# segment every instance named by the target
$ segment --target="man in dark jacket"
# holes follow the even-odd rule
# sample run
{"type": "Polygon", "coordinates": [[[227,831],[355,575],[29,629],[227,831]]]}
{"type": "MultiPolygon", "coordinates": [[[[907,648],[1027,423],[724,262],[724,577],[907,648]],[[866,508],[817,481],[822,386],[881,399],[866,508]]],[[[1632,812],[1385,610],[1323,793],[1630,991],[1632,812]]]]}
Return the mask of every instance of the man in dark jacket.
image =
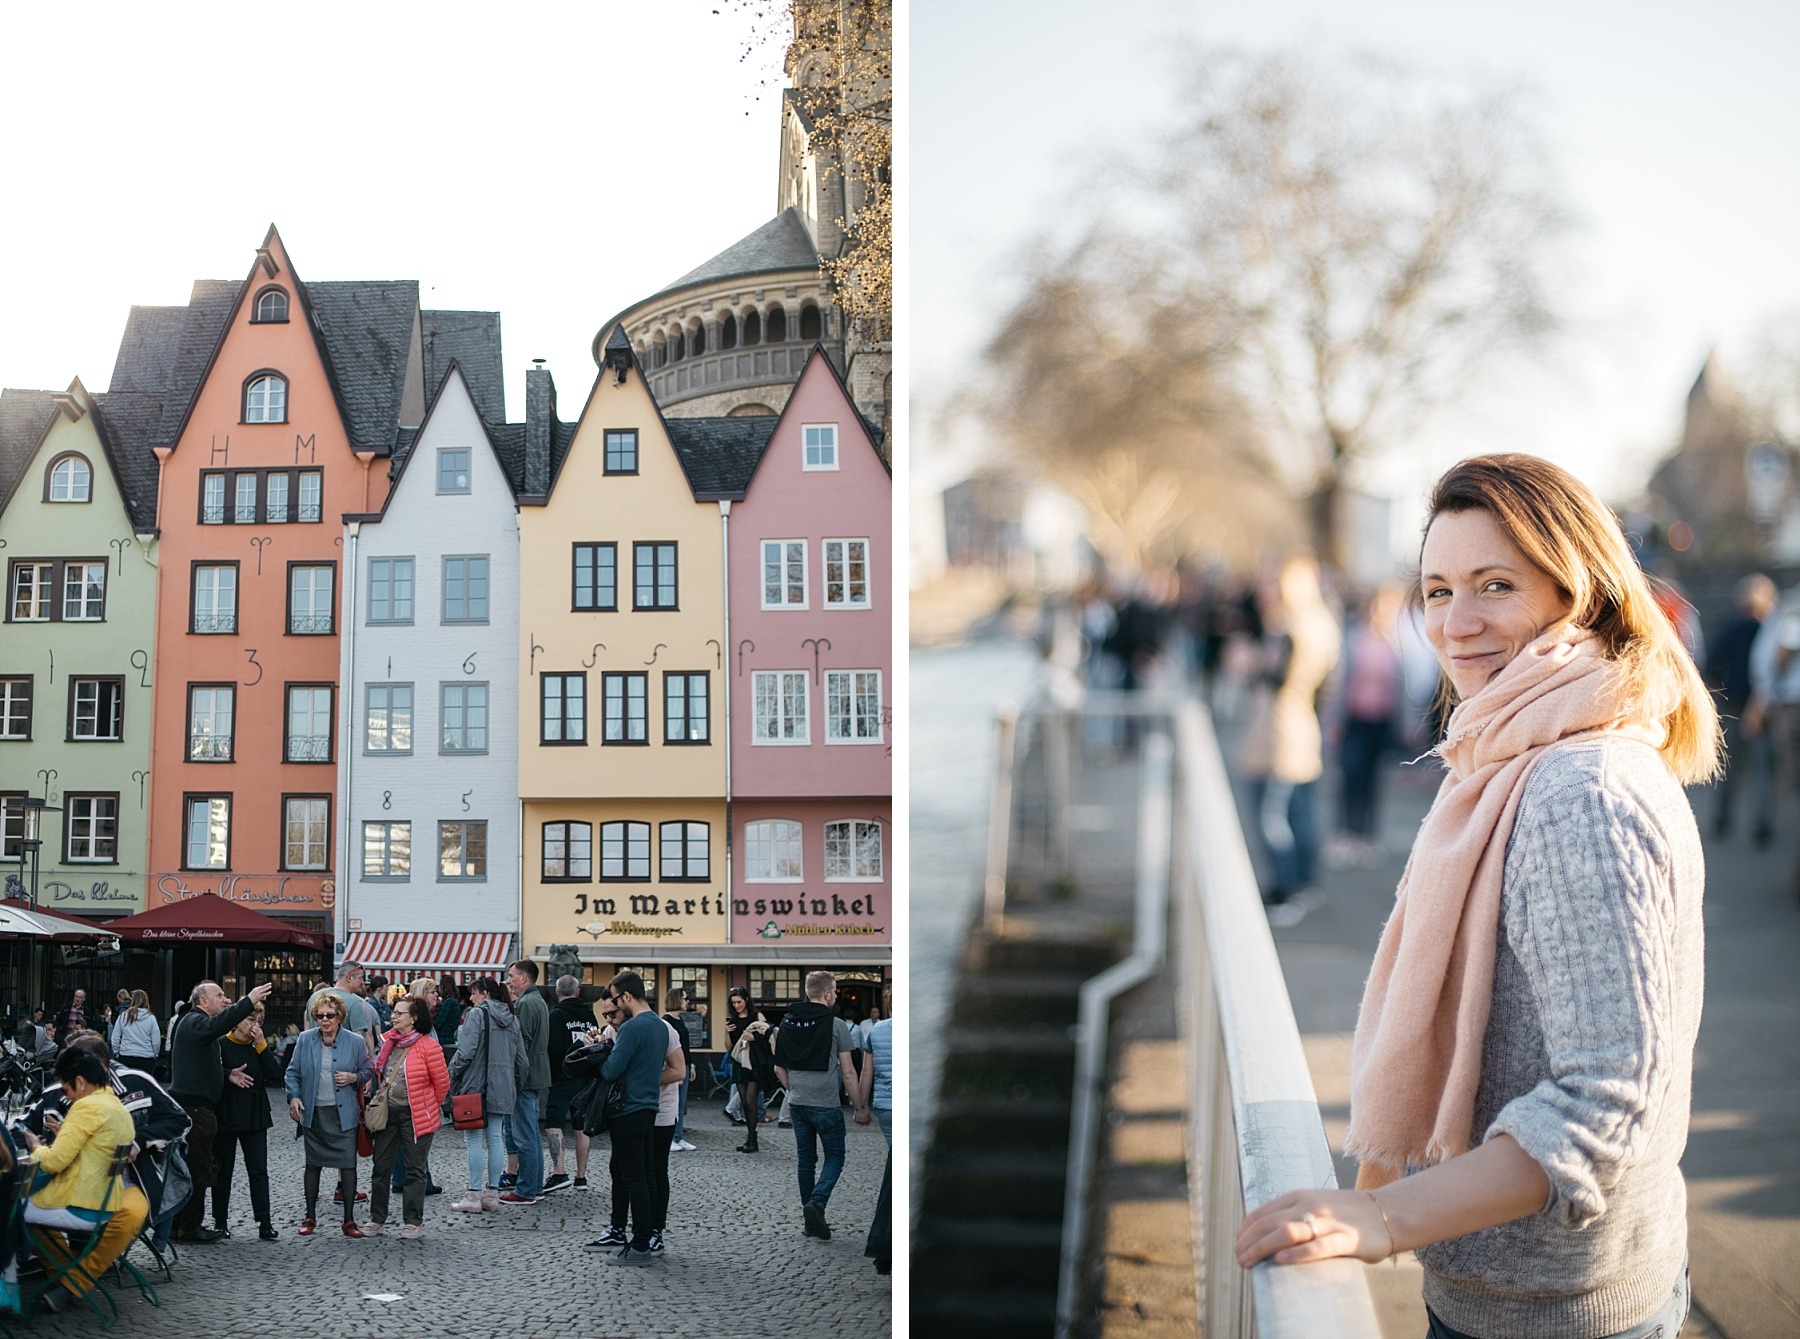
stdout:
{"type": "Polygon", "coordinates": [[[553,1169],[544,1182],[544,1194],[568,1188],[583,1191],[588,1189],[587,1173],[591,1144],[590,1138],[581,1128],[581,1114],[571,1111],[571,1101],[587,1086],[588,1078],[567,1076],[562,1065],[567,1052],[598,1036],[593,1008],[581,999],[581,983],[573,975],[563,975],[555,981],[556,1004],[549,1010],[548,1055],[550,1082],[543,1124],[553,1169]],[[576,1166],[573,1182],[564,1169],[564,1151],[566,1142],[574,1145],[576,1166]]]}
{"type": "Polygon", "coordinates": [[[188,1156],[194,1191],[176,1219],[176,1240],[203,1245],[221,1240],[224,1234],[203,1224],[206,1194],[214,1182],[214,1137],[217,1131],[217,1110],[224,1083],[221,1042],[226,1035],[273,991],[273,982],[258,985],[246,997],[231,1005],[219,984],[206,980],[192,990],[189,1009],[172,1029],[170,1092],[192,1120],[188,1156]]]}
{"type": "Polygon", "coordinates": [[[610,983],[611,995],[624,1014],[614,1049],[601,1068],[603,1077],[625,1085],[623,1108],[610,1119],[608,1130],[613,1142],[614,1176],[624,1188],[629,1206],[631,1237],[616,1255],[607,1255],[608,1264],[643,1265],[657,1258],[651,1253],[652,1207],[649,1175],[652,1133],[657,1112],[660,1080],[669,1048],[667,1028],[645,997],[645,984],[640,974],[628,971],[617,973],[610,983]]]}
{"type": "MultiPolygon", "coordinates": [[[[787,1011],[778,1032],[775,1050],[776,1072],[788,1094],[786,1108],[792,1118],[796,1144],[798,1181],[806,1235],[828,1240],[831,1234],[825,1215],[828,1200],[845,1164],[846,1132],[839,1097],[840,1083],[848,1083],[861,1094],[851,1061],[854,1044],[848,1024],[833,1012],[836,996],[835,978],[827,971],[814,971],[805,978],[806,998],[787,1011]],[[823,1166],[815,1172],[818,1145],[824,1149],[823,1166]]],[[[866,1108],[858,1102],[858,1119],[866,1108]]]]}

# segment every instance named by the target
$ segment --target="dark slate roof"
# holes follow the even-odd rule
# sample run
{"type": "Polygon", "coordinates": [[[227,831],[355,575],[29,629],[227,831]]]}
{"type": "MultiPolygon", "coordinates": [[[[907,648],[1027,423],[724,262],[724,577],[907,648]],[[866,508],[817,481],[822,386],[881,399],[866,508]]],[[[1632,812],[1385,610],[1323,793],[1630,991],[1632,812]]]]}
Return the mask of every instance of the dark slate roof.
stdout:
{"type": "Polygon", "coordinates": [[[111,376],[109,390],[116,392],[147,392],[159,394],[172,383],[174,364],[189,311],[188,307],[154,307],[133,305],[130,310],[111,376]]]}
{"type": "Polygon", "coordinates": [[[697,501],[743,498],[779,420],[774,414],[761,416],[674,418],[666,420],[667,431],[697,501]]]}
{"type": "Polygon", "coordinates": [[[327,352],[328,366],[344,408],[350,446],[391,452],[403,397],[412,333],[419,310],[418,281],[401,281],[328,281],[305,284],[307,298],[327,352]]]}
{"type": "MultiPolygon", "coordinates": [[[[516,494],[523,494],[526,429],[525,423],[510,423],[490,427],[490,433],[505,473],[516,494]]],[[[557,422],[553,425],[549,477],[552,481],[557,477],[574,439],[578,424],[557,422]]]]}
{"type": "Polygon", "coordinates": [[[161,445],[172,444],[214,352],[242,285],[241,281],[205,280],[194,283],[177,347],[170,363],[171,377],[164,385],[162,421],[155,441],[161,445]]]}
{"type": "Polygon", "coordinates": [[[51,391],[7,388],[0,391],[0,504],[8,500],[30,462],[56,409],[51,391]]]}
{"type": "Polygon", "coordinates": [[[799,269],[817,269],[819,254],[798,210],[791,207],[706,262],[663,288],[656,296],[693,285],[725,278],[799,269]]]}
{"type": "Polygon", "coordinates": [[[163,398],[151,392],[134,391],[109,391],[95,396],[103,440],[110,449],[134,530],[147,533],[156,526],[156,501],[159,476],[157,463],[150,446],[163,417],[163,398]]]}
{"type": "Polygon", "coordinates": [[[501,353],[501,320],[498,312],[428,310],[421,313],[426,401],[435,396],[453,360],[458,364],[480,417],[490,425],[505,422],[504,381],[501,353]]]}

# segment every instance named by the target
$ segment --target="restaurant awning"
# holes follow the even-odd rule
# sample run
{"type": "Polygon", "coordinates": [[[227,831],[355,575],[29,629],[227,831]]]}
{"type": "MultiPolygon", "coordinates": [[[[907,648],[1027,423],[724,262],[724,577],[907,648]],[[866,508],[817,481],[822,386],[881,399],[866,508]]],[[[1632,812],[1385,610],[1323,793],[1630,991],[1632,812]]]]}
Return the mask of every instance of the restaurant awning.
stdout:
{"type": "Polygon", "coordinates": [[[36,938],[108,938],[116,934],[109,925],[101,925],[55,915],[10,902],[0,902],[0,935],[36,938]]]}
{"type": "Polygon", "coordinates": [[[328,936],[306,930],[206,892],[138,914],[108,922],[105,931],[127,941],[164,944],[192,943],[219,946],[277,943],[329,953],[330,946],[328,936]]]}
{"type": "Polygon", "coordinates": [[[359,932],[350,934],[343,959],[357,961],[368,971],[432,973],[503,970],[512,959],[513,935],[505,932],[359,932]]]}

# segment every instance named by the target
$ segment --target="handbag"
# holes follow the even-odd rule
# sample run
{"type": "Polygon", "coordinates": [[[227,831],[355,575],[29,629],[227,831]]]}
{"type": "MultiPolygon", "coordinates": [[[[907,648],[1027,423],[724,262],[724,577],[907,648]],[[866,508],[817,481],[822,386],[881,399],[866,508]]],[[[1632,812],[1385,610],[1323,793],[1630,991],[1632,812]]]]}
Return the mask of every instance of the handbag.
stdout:
{"type": "Polygon", "coordinates": [[[482,1014],[482,1034],[484,1061],[483,1090],[459,1095],[453,1095],[450,1100],[453,1129],[466,1131],[483,1129],[486,1122],[484,1098],[484,1092],[490,1068],[491,1053],[488,1046],[488,1020],[485,1010],[482,1014]]]}
{"type": "Polygon", "coordinates": [[[731,1050],[730,1057],[733,1062],[747,1069],[753,1067],[750,1051],[751,1037],[747,1027],[731,1050]]]}
{"type": "Polygon", "coordinates": [[[372,1157],[375,1152],[371,1133],[364,1121],[365,1100],[358,1090],[359,1117],[356,1128],[356,1149],[359,1157],[372,1157]]]}
{"type": "Polygon", "coordinates": [[[364,1106],[362,1124],[370,1132],[379,1132],[385,1129],[389,1122],[389,1099],[392,1081],[390,1068],[390,1076],[384,1078],[374,1094],[364,1106]]]}

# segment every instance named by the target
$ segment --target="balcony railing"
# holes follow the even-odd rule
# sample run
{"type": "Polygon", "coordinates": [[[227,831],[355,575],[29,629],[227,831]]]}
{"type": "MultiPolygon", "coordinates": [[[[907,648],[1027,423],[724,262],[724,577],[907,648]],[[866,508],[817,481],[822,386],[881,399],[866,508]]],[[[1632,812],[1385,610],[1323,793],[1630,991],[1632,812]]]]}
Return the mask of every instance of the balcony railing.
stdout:
{"type": "Polygon", "coordinates": [[[189,761],[231,761],[233,752],[233,740],[229,735],[195,734],[190,736],[189,761]]]}
{"type": "Polygon", "coordinates": [[[330,634],[333,630],[333,621],[331,613],[313,615],[301,614],[290,614],[288,630],[291,634],[301,635],[310,634],[330,634]]]}
{"type": "Polygon", "coordinates": [[[196,613],[193,617],[193,630],[197,633],[236,633],[237,623],[235,611],[219,613],[196,613]]]}
{"type": "Polygon", "coordinates": [[[292,735],[288,737],[287,754],[287,762],[325,762],[330,760],[330,749],[331,737],[327,735],[292,735]]]}

